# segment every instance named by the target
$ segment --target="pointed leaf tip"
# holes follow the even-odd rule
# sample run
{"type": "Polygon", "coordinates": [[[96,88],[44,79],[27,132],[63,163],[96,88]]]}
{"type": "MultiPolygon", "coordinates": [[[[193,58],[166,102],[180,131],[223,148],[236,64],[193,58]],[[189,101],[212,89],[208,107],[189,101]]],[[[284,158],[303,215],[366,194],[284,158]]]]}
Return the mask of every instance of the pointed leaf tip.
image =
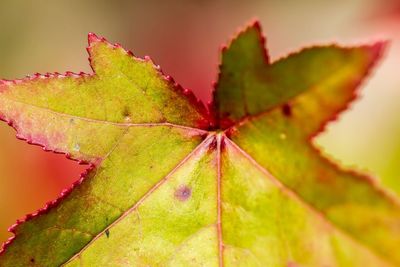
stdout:
{"type": "Polygon", "coordinates": [[[260,23],[258,20],[254,20],[242,28],[239,28],[237,33],[231,39],[226,46],[228,48],[242,36],[245,35],[254,30],[264,49],[265,49],[265,38],[263,34],[262,33],[262,28],[260,23]]]}
{"type": "Polygon", "coordinates": [[[230,102],[223,98],[232,93],[235,94],[234,98],[240,102],[243,96],[241,89],[239,90],[232,89],[232,85],[240,84],[237,80],[232,82],[231,78],[240,80],[241,75],[236,75],[233,73],[246,73],[251,69],[261,69],[269,65],[270,60],[266,46],[266,38],[263,36],[259,20],[253,20],[245,26],[239,29],[235,35],[228,41],[226,45],[221,46],[221,61],[219,66],[220,72],[218,76],[218,80],[214,86],[212,109],[214,109],[214,116],[218,126],[224,129],[231,126],[237,118],[245,115],[248,111],[242,110],[243,114],[238,115],[230,110],[232,106],[236,106],[232,109],[240,109],[239,105],[234,104],[235,100],[230,102]]]}
{"type": "Polygon", "coordinates": [[[91,32],[89,32],[88,35],[88,41],[89,45],[92,43],[101,41],[101,40],[95,33],[91,32]]]}
{"type": "Polygon", "coordinates": [[[237,36],[238,35],[241,35],[239,34],[244,33],[249,30],[254,29],[260,33],[260,35],[262,31],[262,27],[260,21],[258,19],[255,19],[251,20],[246,24],[243,26],[239,28],[237,36]]]}
{"type": "Polygon", "coordinates": [[[261,33],[262,31],[262,29],[260,21],[257,19],[256,19],[251,22],[249,27],[251,28],[251,27],[256,29],[257,30],[261,33]]]}
{"type": "Polygon", "coordinates": [[[382,57],[390,43],[388,40],[381,40],[374,43],[375,44],[370,45],[370,49],[374,58],[378,58],[382,57]]]}

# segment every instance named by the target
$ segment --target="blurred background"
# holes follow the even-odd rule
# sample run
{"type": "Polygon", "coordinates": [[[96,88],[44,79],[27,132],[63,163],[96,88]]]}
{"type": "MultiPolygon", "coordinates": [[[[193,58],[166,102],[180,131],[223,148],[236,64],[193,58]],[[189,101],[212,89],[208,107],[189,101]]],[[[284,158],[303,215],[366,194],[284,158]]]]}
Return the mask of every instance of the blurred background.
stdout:
{"type": "MultiPolygon", "coordinates": [[[[323,149],[325,154],[344,165],[369,173],[395,194],[400,194],[400,2],[387,0],[343,0],[327,1],[323,0],[229,1],[218,0],[120,1],[92,0],[34,1],[0,0],[0,78],[13,79],[37,72],[91,71],[87,59],[86,46],[88,32],[94,32],[133,51],[138,56],[150,55],[156,63],[160,64],[165,73],[174,77],[183,87],[192,89],[201,100],[209,101],[213,82],[216,78],[220,47],[242,26],[257,17],[261,22],[271,57],[274,61],[289,52],[310,45],[337,42],[341,44],[355,44],[382,39],[391,39],[391,44],[385,56],[369,79],[364,83],[360,98],[351,106],[350,110],[342,114],[339,121],[330,124],[326,133],[319,136],[315,141],[323,149]]],[[[64,155],[56,155],[16,139],[14,130],[4,123],[0,123],[0,243],[10,236],[6,229],[19,218],[44,206],[46,202],[57,197],[63,189],[76,180],[86,167],[66,159],[64,155]]]]}

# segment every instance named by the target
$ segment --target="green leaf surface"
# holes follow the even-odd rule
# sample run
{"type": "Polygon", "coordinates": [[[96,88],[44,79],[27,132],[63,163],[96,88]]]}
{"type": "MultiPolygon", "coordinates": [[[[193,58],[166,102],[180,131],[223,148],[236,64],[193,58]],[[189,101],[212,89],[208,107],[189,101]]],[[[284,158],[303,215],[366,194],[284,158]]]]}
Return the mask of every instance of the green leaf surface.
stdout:
{"type": "Polygon", "coordinates": [[[53,151],[66,154],[71,158],[91,165],[88,171],[57,200],[12,227],[15,237],[7,242],[0,253],[0,266],[395,266],[400,265],[400,202],[366,176],[342,169],[323,157],[309,140],[355,98],[355,90],[381,54],[384,43],[356,47],[322,46],[305,49],[273,63],[269,63],[259,25],[255,23],[240,33],[223,52],[219,79],[210,112],[188,91],[181,88],[148,59],[139,59],[120,47],[90,33],[88,50],[94,74],[75,73],[36,75],[20,80],[0,82],[0,116],[16,129],[18,137],[53,151]]]}

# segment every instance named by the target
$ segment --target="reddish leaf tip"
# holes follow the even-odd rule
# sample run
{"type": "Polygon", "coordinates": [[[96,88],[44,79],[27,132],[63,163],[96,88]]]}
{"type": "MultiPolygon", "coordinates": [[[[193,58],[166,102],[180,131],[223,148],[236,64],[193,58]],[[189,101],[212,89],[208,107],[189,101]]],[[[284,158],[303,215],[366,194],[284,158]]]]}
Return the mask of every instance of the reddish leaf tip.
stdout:
{"type": "Polygon", "coordinates": [[[391,41],[390,43],[390,40],[378,40],[380,41],[376,41],[372,46],[374,48],[378,50],[386,49],[389,44],[390,46],[391,41]]]}
{"type": "Polygon", "coordinates": [[[390,45],[390,41],[386,40],[380,40],[369,46],[371,52],[373,57],[376,58],[377,58],[381,57],[386,50],[389,45],[390,45]]]}
{"type": "Polygon", "coordinates": [[[238,29],[236,33],[236,34],[233,35],[227,43],[222,45],[221,50],[223,50],[223,51],[230,47],[233,42],[243,34],[253,29],[256,30],[257,33],[259,37],[262,46],[265,50],[265,41],[266,39],[262,33],[262,28],[260,23],[259,20],[255,19],[251,21],[243,27],[238,29]]]}
{"type": "Polygon", "coordinates": [[[250,25],[246,28],[254,28],[261,33],[262,31],[262,27],[260,21],[258,19],[254,19],[248,24],[250,25]]]}
{"type": "Polygon", "coordinates": [[[88,42],[90,46],[92,43],[101,41],[101,39],[94,33],[93,32],[89,32],[88,35],[88,42]]]}

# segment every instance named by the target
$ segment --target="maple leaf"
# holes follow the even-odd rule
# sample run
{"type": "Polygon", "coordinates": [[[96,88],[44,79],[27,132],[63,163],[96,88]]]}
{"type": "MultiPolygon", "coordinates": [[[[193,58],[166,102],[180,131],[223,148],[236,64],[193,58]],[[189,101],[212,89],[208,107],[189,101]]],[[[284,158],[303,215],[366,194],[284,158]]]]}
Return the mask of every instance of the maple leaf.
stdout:
{"type": "Polygon", "coordinates": [[[3,245],[0,257],[0,266],[293,266],[395,266],[400,264],[400,202],[366,176],[340,168],[322,156],[310,141],[317,133],[355,98],[357,88],[382,53],[384,43],[345,48],[334,45],[307,48],[270,64],[259,25],[257,21],[239,33],[223,51],[219,78],[210,111],[189,92],[164,75],[149,59],[138,59],[119,45],[111,45],[104,39],[89,33],[89,53],[93,74],[75,73],[35,75],[21,80],[0,81],[0,116],[17,130],[17,137],[90,165],[88,171],[56,200],[37,212],[26,217],[10,229],[16,235],[3,245]]]}

